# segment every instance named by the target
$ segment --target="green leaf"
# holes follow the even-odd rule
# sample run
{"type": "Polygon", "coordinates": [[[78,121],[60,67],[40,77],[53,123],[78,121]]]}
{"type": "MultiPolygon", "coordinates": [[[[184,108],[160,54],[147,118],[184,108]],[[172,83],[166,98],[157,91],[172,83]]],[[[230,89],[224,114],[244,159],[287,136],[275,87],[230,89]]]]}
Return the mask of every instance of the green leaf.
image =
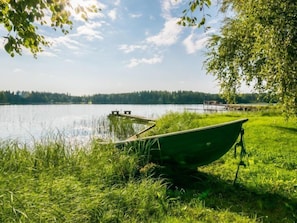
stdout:
{"type": "MultiPolygon", "coordinates": [[[[8,32],[7,37],[7,42],[4,47],[7,53],[13,56],[16,53],[21,55],[22,47],[28,48],[32,52],[34,56],[39,52],[41,52],[43,46],[49,46],[49,43],[42,38],[38,32],[38,25],[46,25],[47,17],[51,18],[51,25],[54,31],[59,30],[64,34],[68,34],[73,24],[71,20],[71,14],[69,9],[71,6],[71,0],[60,0],[62,1],[50,0],[43,1],[35,0],[18,0],[20,1],[1,0],[0,5],[0,22],[8,32]]],[[[98,8],[94,5],[84,7],[80,6],[75,11],[86,21],[88,17],[88,12],[98,12],[98,8]]]]}
{"type": "Polygon", "coordinates": [[[11,54],[11,53],[13,50],[12,44],[9,40],[4,46],[5,49],[7,53],[11,54]]]}
{"type": "Polygon", "coordinates": [[[8,21],[7,21],[4,26],[9,32],[12,30],[12,27],[8,21]]]}
{"type": "MultiPolygon", "coordinates": [[[[253,86],[256,91],[269,93],[272,98],[276,97],[281,103],[283,108],[287,115],[297,116],[297,85],[296,81],[297,59],[297,33],[296,29],[297,5],[293,4],[289,1],[271,0],[269,4],[261,4],[252,0],[247,0],[244,4],[240,4],[236,1],[232,1],[234,3],[234,17],[225,20],[221,30],[220,36],[213,36],[208,44],[207,71],[216,77],[221,87],[221,91],[227,100],[234,100],[234,96],[242,83],[253,86]]],[[[200,21],[199,26],[203,25],[205,21],[200,21]]]]}
{"type": "Polygon", "coordinates": [[[203,17],[198,25],[198,28],[204,25],[206,20],[205,17],[203,17]]]}

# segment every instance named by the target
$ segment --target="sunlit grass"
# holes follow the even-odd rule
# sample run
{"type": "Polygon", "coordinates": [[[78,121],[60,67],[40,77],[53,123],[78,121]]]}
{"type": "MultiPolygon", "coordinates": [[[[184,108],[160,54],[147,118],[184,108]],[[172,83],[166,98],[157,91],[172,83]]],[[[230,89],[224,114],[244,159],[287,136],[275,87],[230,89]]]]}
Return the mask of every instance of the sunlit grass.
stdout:
{"type": "Polygon", "coordinates": [[[34,144],[32,149],[13,141],[1,142],[0,147],[0,222],[289,222],[296,222],[297,198],[297,138],[296,119],[291,119],[287,121],[277,113],[270,113],[265,111],[254,113],[227,113],[202,115],[193,113],[171,113],[160,118],[157,122],[157,126],[146,134],[154,134],[199,127],[242,118],[249,118],[248,122],[244,124],[245,132],[244,137],[248,155],[244,160],[247,166],[240,168],[237,183],[233,185],[234,178],[239,159],[234,159],[234,153],[233,149],[220,159],[209,165],[199,168],[199,172],[195,173],[175,170],[171,172],[171,176],[164,174],[164,168],[151,163],[145,153],[128,147],[121,150],[117,149],[112,145],[102,145],[95,139],[88,144],[75,146],[67,144],[62,135],[50,140],[45,140],[34,144]]]}
{"type": "Polygon", "coordinates": [[[192,194],[205,194],[202,196],[206,206],[219,210],[229,210],[229,212],[240,212],[248,214],[249,217],[257,216],[258,220],[266,222],[296,222],[297,218],[295,210],[297,210],[297,138],[296,117],[286,120],[278,111],[265,110],[257,112],[232,112],[217,114],[207,114],[199,115],[191,113],[180,114],[174,113],[164,116],[158,120],[156,127],[150,134],[157,134],[161,133],[205,126],[234,120],[247,117],[249,121],[243,125],[245,130],[244,139],[248,154],[244,160],[246,167],[241,166],[238,177],[236,186],[232,186],[239,160],[234,158],[234,150],[232,149],[224,156],[210,165],[199,168],[199,174],[192,174],[192,178],[186,180],[186,174],[179,177],[180,174],[172,178],[186,190],[182,197],[187,200],[192,200],[192,194]],[[193,177],[197,179],[193,181],[193,177]]]}

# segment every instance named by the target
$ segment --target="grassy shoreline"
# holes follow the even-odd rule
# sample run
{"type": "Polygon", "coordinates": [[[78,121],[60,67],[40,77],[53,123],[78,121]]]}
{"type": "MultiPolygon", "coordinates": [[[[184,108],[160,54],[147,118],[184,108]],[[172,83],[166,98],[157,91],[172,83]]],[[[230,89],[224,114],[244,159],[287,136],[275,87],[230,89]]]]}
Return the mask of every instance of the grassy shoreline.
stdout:
{"type": "Polygon", "coordinates": [[[177,113],[168,114],[159,119],[156,127],[150,134],[173,131],[224,122],[241,118],[250,118],[245,125],[245,142],[248,154],[245,160],[247,167],[241,167],[236,186],[232,184],[239,159],[234,159],[232,149],[222,158],[211,164],[200,168],[197,173],[180,173],[180,177],[169,180],[163,176],[153,177],[154,166],[147,165],[145,157],[131,152],[128,148],[122,152],[116,149],[111,145],[101,147],[95,139],[88,146],[71,149],[61,140],[40,143],[35,145],[33,151],[11,142],[1,143],[0,148],[0,222],[289,222],[297,222],[297,216],[297,137],[296,118],[285,121],[283,117],[275,112],[263,112],[229,113],[203,115],[187,112],[181,114],[177,113]]]}

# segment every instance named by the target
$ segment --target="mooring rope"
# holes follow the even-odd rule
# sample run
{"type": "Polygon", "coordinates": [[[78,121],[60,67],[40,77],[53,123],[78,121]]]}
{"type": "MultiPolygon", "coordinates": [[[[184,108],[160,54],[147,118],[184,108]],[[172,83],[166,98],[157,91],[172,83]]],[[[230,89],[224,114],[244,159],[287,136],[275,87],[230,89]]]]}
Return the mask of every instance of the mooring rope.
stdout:
{"type": "Polygon", "coordinates": [[[240,140],[239,142],[235,144],[234,151],[234,156],[236,159],[237,153],[237,147],[241,147],[240,156],[240,160],[238,164],[236,173],[233,183],[234,186],[236,182],[236,180],[237,180],[240,167],[241,166],[247,167],[246,166],[246,165],[243,160],[243,157],[247,154],[246,149],[244,143],[243,137],[244,133],[244,129],[242,127],[240,134],[240,140]]]}

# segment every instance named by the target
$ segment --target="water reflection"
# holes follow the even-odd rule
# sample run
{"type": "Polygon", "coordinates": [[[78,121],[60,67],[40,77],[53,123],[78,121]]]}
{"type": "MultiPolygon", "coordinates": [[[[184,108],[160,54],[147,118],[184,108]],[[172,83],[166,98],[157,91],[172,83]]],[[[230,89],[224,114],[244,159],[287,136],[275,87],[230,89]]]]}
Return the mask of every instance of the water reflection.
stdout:
{"type": "Polygon", "coordinates": [[[108,119],[108,115],[115,110],[122,112],[127,110],[132,111],[132,114],[155,119],[169,112],[182,112],[186,109],[194,109],[199,112],[202,105],[116,105],[0,105],[0,141],[13,140],[28,144],[44,139],[54,138],[58,135],[63,136],[65,140],[74,143],[88,142],[92,138],[99,138],[105,141],[113,141],[126,139],[140,131],[146,127],[146,123],[137,123],[126,120],[117,121],[108,119]]]}
{"type": "Polygon", "coordinates": [[[128,118],[124,118],[113,115],[109,115],[108,117],[109,123],[109,130],[112,135],[112,138],[116,141],[120,140],[124,140],[135,135],[139,132],[146,127],[146,122],[135,122],[135,120],[132,120],[128,118]]]}

